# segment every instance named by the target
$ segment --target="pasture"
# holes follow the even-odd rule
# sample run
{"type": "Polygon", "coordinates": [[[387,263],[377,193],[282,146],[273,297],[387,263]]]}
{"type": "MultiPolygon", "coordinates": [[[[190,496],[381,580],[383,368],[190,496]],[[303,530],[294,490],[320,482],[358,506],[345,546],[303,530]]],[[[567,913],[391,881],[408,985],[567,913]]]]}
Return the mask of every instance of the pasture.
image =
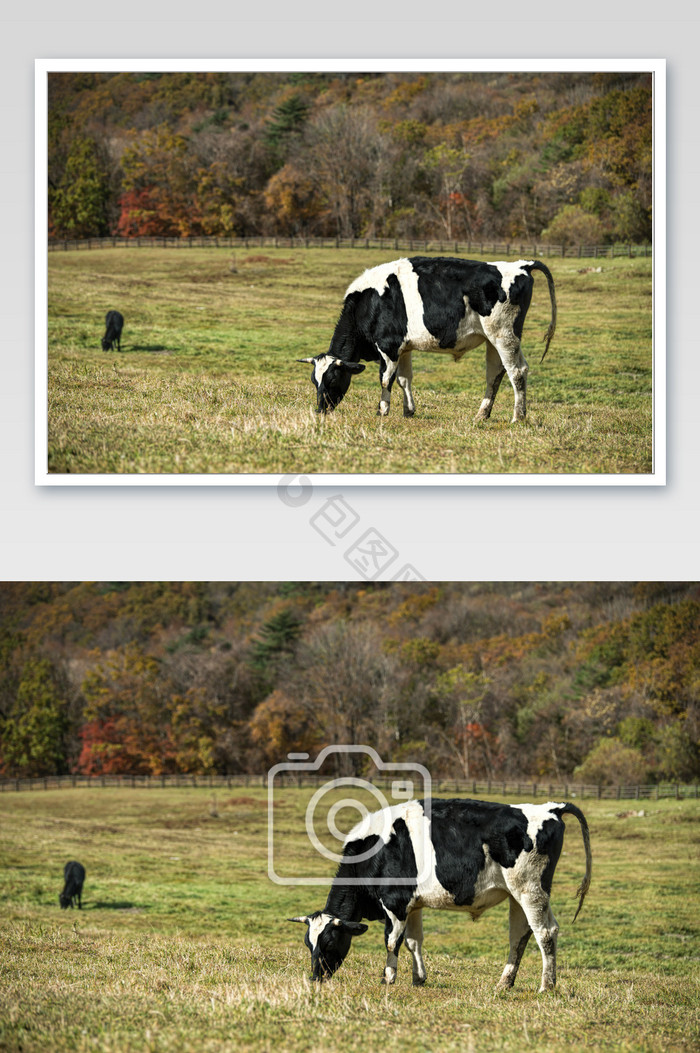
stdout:
{"type": "Polygon", "coordinates": [[[548,260],[555,278],[559,313],[557,332],[544,363],[540,364],[543,337],[551,314],[545,276],[536,273],[533,300],[525,324],[523,349],[530,366],[527,422],[512,425],[513,391],[506,377],[488,423],[474,423],[485,384],[484,345],[455,363],[450,355],[414,353],[415,418],[403,419],[401,391],[395,384],[389,418],[376,417],[380,390],[376,365],[369,363],[334,414],[317,416],[310,367],[295,360],[327,350],[347,286],[362,270],[400,254],[372,249],[266,249],[262,250],[133,248],[50,253],[48,260],[48,471],[52,474],[116,473],[191,474],[405,473],[512,474],[635,474],[652,472],[652,259],[548,260]],[[106,310],[115,308],[126,316],[121,353],[100,350],[106,310]]]}
{"type": "MultiPolygon", "coordinates": [[[[0,1049],[13,1053],[96,1051],[103,1053],[258,1050],[313,1051],[540,1050],[689,1051],[699,1048],[697,874],[700,812],[697,801],[639,802],[587,801],[582,804],[592,830],[593,885],[576,925],[571,923],[585,862],[578,824],[570,818],[551,900],[560,925],[557,991],[537,996],[542,961],[533,940],[527,949],[514,990],[495,996],[493,991],[507,956],[508,908],[503,903],[475,923],[459,913],[424,912],[427,986],[412,988],[409,953],[401,952],[396,986],[379,986],[385,956],[382,926],[373,922],[331,982],[311,985],[302,928],[283,919],[324,905],[325,888],[276,886],[267,879],[267,799],[263,789],[115,789],[98,788],[2,794],[0,833],[0,1049]],[[63,863],[75,857],[87,867],[82,911],[59,909],[63,863]]],[[[275,819],[285,856],[309,874],[320,866],[304,832],[304,813],[311,791],[293,788],[276,798],[275,819]]],[[[322,873],[332,876],[332,865],[322,861],[322,873]]]]}

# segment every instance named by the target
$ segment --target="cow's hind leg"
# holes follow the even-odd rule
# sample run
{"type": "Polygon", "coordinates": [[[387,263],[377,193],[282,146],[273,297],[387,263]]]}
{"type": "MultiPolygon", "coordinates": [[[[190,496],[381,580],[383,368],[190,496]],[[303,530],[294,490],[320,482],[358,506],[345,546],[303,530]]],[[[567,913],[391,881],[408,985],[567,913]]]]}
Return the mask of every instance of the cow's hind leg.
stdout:
{"type": "Polygon", "coordinates": [[[543,965],[542,978],[540,988],[540,993],[555,987],[556,980],[556,951],[558,932],[558,926],[550,906],[548,896],[544,899],[535,899],[531,897],[523,897],[521,904],[541,952],[543,965]]]}
{"type": "Polygon", "coordinates": [[[514,333],[507,337],[500,336],[493,341],[514,390],[514,409],[512,422],[524,420],[526,415],[526,390],[528,366],[521,350],[520,340],[514,333]]]}
{"type": "Polygon", "coordinates": [[[496,989],[504,990],[513,987],[524,951],[532,932],[525,913],[519,903],[511,895],[510,902],[509,929],[510,951],[508,960],[496,989]]]}
{"type": "Polygon", "coordinates": [[[405,932],[405,943],[412,956],[413,986],[421,986],[425,983],[427,975],[422,955],[423,930],[422,923],[422,910],[415,910],[408,916],[405,932]]]}
{"type": "Polygon", "coordinates": [[[412,394],[411,387],[411,383],[413,376],[411,351],[402,354],[399,359],[398,366],[397,381],[403,392],[403,413],[404,417],[412,417],[415,412],[415,405],[412,394]]]}
{"type": "Polygon", "coordinates": [[[490,416],[496,395],[506,371],[499,354],[494,345],[487,341],[486,360],[486,388],[484,397],[475,420],[487,420],[490,416]]]}

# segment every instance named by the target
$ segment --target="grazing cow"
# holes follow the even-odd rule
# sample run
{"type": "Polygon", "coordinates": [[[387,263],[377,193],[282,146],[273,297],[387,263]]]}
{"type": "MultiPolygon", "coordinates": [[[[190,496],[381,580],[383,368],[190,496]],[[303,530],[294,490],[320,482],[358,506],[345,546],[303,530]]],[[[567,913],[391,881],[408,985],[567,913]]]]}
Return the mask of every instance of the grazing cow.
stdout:
{"type": "Polygon", "coordinates": [[[106,331],[102,341],[102,351],[111,351],[115,342],[119,351],[121,351],[120,343],[120,339],[124,323],[123,315],[119,312],[114,310],[109,310],[106,316],[106,331]]]}
{"type": "Polygon", "coordinates": [[[311,952],[313,980],[328,978],[338,969],[349,951],[352,937],[368,931],[361,919],[384,921],[387,959],[382,982],[395,982],[399,948],[404,938],[413,958],[413,984],[422,985],[427,977],[422,956],[422,908],[463,909],[476,919],[488,908],[508,898],[510,914],[510,954],[497,988],[512,988],[528,938],[533,932],[544,961],[540,991],[554,987],[556,978],[556,949],[558,926],[549,904],[553,877],[562,848],[565,828],[562,815],[573,814],[581,825],[587,869],[577,893],[579,899],[575,920],[590,885],[591,857],[588,827],[582,812],[571,803],[522,804],[515,806],[471,800],[432,799],[428,813],[422,801],[412,800],[369,814],[347,835],[340,864],[323,910],[288,920],[307,924],[305,941],[311,952]]]}
{"type": "Polygon", "coordinates": [[[365,370],[359,359],[379,362],[381,393],[378,413],[383,416],[389,413],[391,389],[395,378],[404,392],[403,415],[410,418],[416,412],[411,390],[412,350],[451,353],[456,361],[479,344],[486,342],[486,390],[476,420],[487,420],[503,376],[507,373],[515,394],[513,421],[525,419],[527,364],[521,352],[522,331],[533,290],[532,270],[540,270],[547,278],[551,303],[551,321],[545,336],[544,358],[556,328],[556,304],[553,277],[545,264],[537,260],[489,263],[450,258],[408,257],[368,269],[349,286],[328,352],[297,361],[313,363],[312,379],[317,391],[317,413],[335,409],[347,392],[353,375],[365,370]]]}
{"type": "Polygon", "coordinates": [[[78,908],[82,910],[81,903],[81,896],[83,885],[85,878],[85,869],[79,862],[71,861],[66,863],[64,870],[64,886],[63,890],[59,895],[59,901],[62,909],[66,909],[74,906],[73,900],[77,897],[78,904],[78,908]]]}

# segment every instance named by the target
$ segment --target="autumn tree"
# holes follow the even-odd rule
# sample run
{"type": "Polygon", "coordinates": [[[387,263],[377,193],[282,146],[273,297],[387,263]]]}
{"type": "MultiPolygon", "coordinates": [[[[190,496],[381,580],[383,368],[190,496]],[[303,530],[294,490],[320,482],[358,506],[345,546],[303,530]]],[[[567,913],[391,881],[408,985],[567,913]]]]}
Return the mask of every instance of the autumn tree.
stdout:
{"type": "Polygon", "coordinates": [[[109,194],[109,180],[95,142],[87,136],[78,136],[72,141],[61,179],[57,186],[49,188],[49,213],[52,230],[55,236],[67,238],[82,238],[107,233],[107,220],[106,207],[109,194]]]}
{"type": "MultiPolygon", "coordinates": [[[[379,633],[371,623],[356,625],[341,618],[326,626],[319,628],[300,645],[294,675],[289,678],[287,692],[304,705],[313,727],[318,729],[318,738],[326,742],[354,745],[367,745],[381,749],[380,739],[387,722],[388,691],[391,661],[382,651],[379,633]]],[[[348,757],[342,774],[349,774],[360,762],[348,757]]]]}
{"type": "Polygon", "coordinates": [[[274,222],[274,227],[280,234],[303,235],[316,231],[325,212],[322,198],[318,193],[316,183],[307,173],[292,162],[288,162],[269,179],[264,192],[265,205],[270,218],[274,222]]]}
{"type": "Polygon", "coordinates": [[[121,209],[116,232],[123,236],[136,235],[161,235],[184,236],[201,233],[201,217],[195,202],[195,179],[188,156],[187,139],[173,132],[165,125],[136,136],[121,157],[122,181],[121,209]]]}
{"type": "Polygon", "coordinates": [[[553,244],[568,246],[574,244],[595,245],[601,243],[605,237],[605,230],[602,222],[596,215],[585,211],[580,205],[565,205],[553,218],[546,228],[541,233],[542,239],[553,244]]]}
{"type": "MultiPolygon", "coordinates": [[[[321,199],[327,206],[332,222],[333,232],[342,237],[357,237],[372,232],[386,207],[389,182],[390,143],[378,130],[376,120],[368,108],[340,105],[324,111],[309,121],[303,136],[304,159],[302,163],[312,180],[321,199]]],[[[297,155],[294,159],[298,166],[301,158],[297,155]]]]}
{"type": "Polygon", "coordinates": [[[469,238],[472,234],[472,220],[470,203],[465,193],[464,180],[471,159],[464,150],[441,143],[426,152],[424,162],[426,169],[433,177],[433,193],[427,200],[427,205],[435,215],[439,217],[445,236],[451,240],[460,236],[469,238]]]}
{"type": "Polygon", "coordinates": [[[82,691],[85,701],[84,715],[86,722],[83,732],[83,747],[78,764],[79,770],[89,773],[129,772],[154,774],[173,769],[173,746],[170,717],[169,692],[159,676],[159,661],[133,644],[129,644],[124,648],[112,653],[90,670],[83,682],[82,691]]]}
{"type": "Polygon", "coordinates": [[[647,777],[647,767],[640,750],[626,745],[617,737],[603,738],[586,757],[582,764],[575,769],[573,774],[574,778],[584,783],[599,785],[633,785],[645,782],[647,777]]]}
{"type": "Polygon", "coordinates": [[[453,757],[459,764],[464,778],[471,778],[477,771],[492,776],[494,768],[492,756],[495,748],[495,740],[483,723],[483,705],[489,680],[481,674],[472,672],[460,665],[447,670],[438,676],[435,685],[435,692],[443,713],[445,741],[453,757]]]}
{"type": "Polygon", "coordinates": [[[68,730],[68,710],[65,685],[51,662],[44,658],[30,658],[23,668],[15,702],[2,724],[0,759],[3,771],[19,776],[34,776],[61,773],[67,771],[67,757],[66,738],[68,730]]]}
{"type": "Polygon", "coordinates": [[[317,722],[305,704],[289,696],[281,689],[276,689],[262,702],[256,708],[250,721],[250,735],[252,744],[257,748],[257,752],[266,767],[284,760],[289,751],[302,751],[314,754],[317,750],[321,741],[321,732],[317,722]]]}

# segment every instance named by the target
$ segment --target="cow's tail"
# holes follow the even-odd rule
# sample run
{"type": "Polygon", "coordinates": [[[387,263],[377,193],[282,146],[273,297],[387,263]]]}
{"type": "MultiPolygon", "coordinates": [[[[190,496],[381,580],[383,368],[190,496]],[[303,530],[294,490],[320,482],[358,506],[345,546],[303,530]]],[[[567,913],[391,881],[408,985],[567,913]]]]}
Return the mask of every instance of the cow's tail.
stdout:
{"type": "Polygon", "coordinates": [[[561,816],[566,813],[574,815],[580,823],[586,859],[586,870],[585,875],[576,893],[579,898],[579,903],[573,920],[575,921],[581,909],[585,897],[590,887],[591,880],[592,860],[589,830],[587,822],[584,815],[578,807],[570,803],[565,803],[557,808],[557,813],[561,816]]]}
{"type": "Polygon", "coordinates": [[[540,270],[545,276],[548,283],[551,305],[551,320],[544,338],[545,342],[545,346],[541,361],[543,362],[556,329],[557,310],[554,281],[551,273],[548,267],[541,261],[535,260],[530,266],[530,271],[535,270],[540,270]]]}

